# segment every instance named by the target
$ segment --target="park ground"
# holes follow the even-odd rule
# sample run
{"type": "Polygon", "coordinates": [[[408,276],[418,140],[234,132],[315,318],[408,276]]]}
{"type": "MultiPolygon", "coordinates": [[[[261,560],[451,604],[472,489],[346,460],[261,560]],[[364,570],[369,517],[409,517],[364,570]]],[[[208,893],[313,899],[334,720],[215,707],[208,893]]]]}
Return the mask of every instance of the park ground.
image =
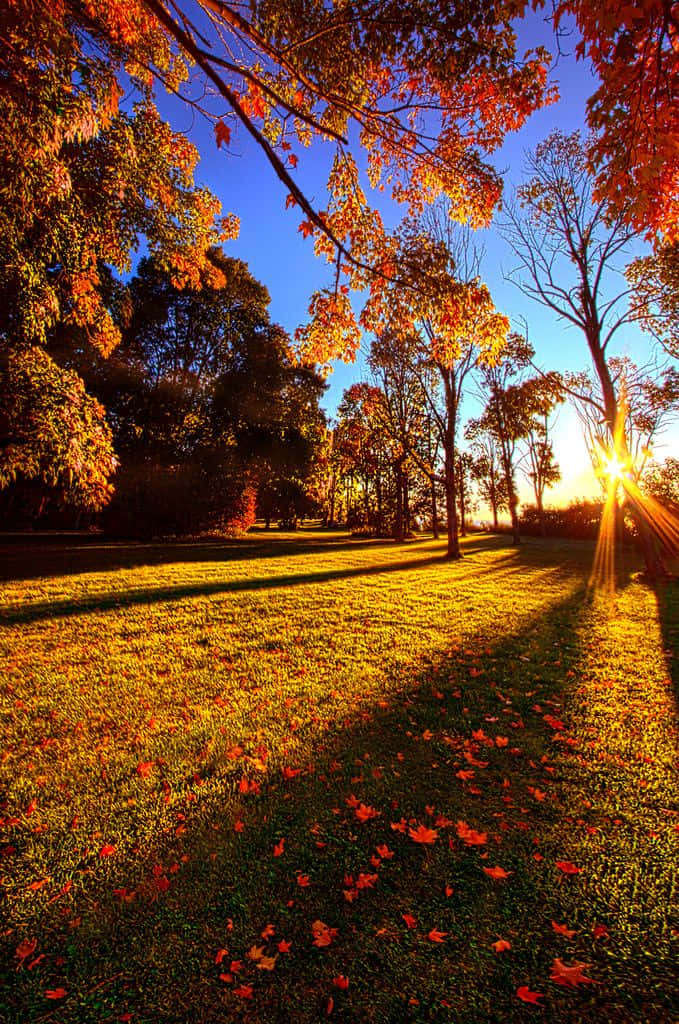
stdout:
{"type": "Polygon", "coordinates": [[[0,551],[0,807],[1,963],[0,1021],[180,1023],[371,1022],[668,1022],[679,1020],[676,907],[679,824],[676,802],[679,587],[649,588],[632,560],[619,565],[614,595],[587,589],[594,548],[584,543],[530,540],[517,550],[503,537],[469,536],[461,562],[444,562],[442,544],[425,538],[398,545],[308,531],[295,535],[254,533],[240,541],[184,544],[13,543],[0,551]]]}

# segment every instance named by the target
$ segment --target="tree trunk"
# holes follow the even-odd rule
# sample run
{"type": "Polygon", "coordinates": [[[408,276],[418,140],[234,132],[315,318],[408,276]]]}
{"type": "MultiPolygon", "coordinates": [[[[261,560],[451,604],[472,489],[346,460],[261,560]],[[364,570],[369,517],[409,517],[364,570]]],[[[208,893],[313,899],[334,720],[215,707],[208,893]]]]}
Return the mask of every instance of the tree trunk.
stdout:
{"type": "Polygon", "coordinates": [[[459,496],[460,518],[460,532],[461,536],[466,536],[466,525],[465,502],[465,491],[464,476],[461,472],[459,483],[459,496]]]}
{"type": "Polygon", "coordinates": [[[447,547],[446,558],[452,560],[462,558],[459,542],[456,485],[454,469],[454,448],[452,451],[446,450],[444,464],[447,525],[447,547]]]}
{"type": "Polygon", "coordinates": [[[403,477],[403,470],[402,461],[396,461],[395,466],[396,498],[396,511],[394,529],[394,537],[397,542],[402,542],[404,539],[404,518],[403,513],[404,509],[403,488],[404,484],[403,477]]]}
{"type": "Polygon", "coordinates": [[[378,469],[375,480],[376,495],[377,517],[376,528],[378,536],[381,536],[383,532],[383,521],[382,498],[381,474],[378,469]]]}
{"type": "Polygon", "coordinates": [[[431,497],[432,519],[432,526],[433,536],[435,540],[439,540],[439,535],[438,512],[437,505],[436,486],[435,481],[432,480],[431,485],[431,497]]]}

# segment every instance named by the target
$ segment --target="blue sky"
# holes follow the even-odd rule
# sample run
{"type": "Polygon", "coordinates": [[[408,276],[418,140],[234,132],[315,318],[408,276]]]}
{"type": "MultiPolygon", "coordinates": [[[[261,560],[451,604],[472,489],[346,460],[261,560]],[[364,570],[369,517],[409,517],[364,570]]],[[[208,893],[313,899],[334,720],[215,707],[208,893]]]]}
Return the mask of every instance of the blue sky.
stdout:
{"type": "MultiPolygon", "coordinates": [[[[304,240],[298,230],[301,215],[296,209],[285,210],[286,191],[253,141],[242,132],[234,131],[228,152],[216,148],[212,125],[194,116],[188,108],[166,100],[159,105],[176,129],[185,130],[202,154],[196,177],[220,198],[224,211],[238,214],[241,224],[240,239],[226,244],[226,252],[247,262],[253,275],[267,287],[271,296],[270,317],[291,333],[306,319],[309,299],[314,290],[330,282],[330,269],[313,255],[311,239],[304,240]]],[[[502,276],[512,267],[512,254],[494,227],[478,234],[486,253],[481,272],[499,309],[508,315],[518,330],[526,320],[539,364],[546,369],[583,369],[590,366],[584,336],[529,299],[502,276]]],[[[491,158],[504,177],[506,197],[521,180],[525,154],[557,127],[566,133],[584,127],[586,101],[597,85],[585,63],[576,62],[572,54],[577,38],[572,36],[562,41],[562,52],[554,62],[551,78],[559,87],[560,101],[534,114],[520,132],[507,137],[504,146],[491,158]]],[[[567,407],[560,409],[555,429],[555,446],[564,481],[548,495],[555,502],[598,493],[574,411],[567,407]]],[[[323,208],[325,204],[325,181],[333,154],[332,147],[319,144],[299,152],[299,165],[295,173],[305,192],[323,208]]],[[[336,364],[323,404],[332,415],[345,387],[365,376],[363,354],[352,365],[336,364]]],[[[555,49],[552,33],[539,14],[531,14],[519,29],[519,51],[541,43],[554,53],[555,49]]],[[[648,355],[648,341],[632,328],[620,332],[616,352],[644,362],[648,355]]],[[[375,200],[388,224],[396,224],[405,211],[381,197],[375,200]]],[[[679,449],[679,432],[675,423],[664,451],[658,447],[659,457],[679,449]]],[[[477,414],[479,406],[471,395],[464,409],[464,418],[477,414]]],[[[524,488],[522,498],[530,500],[524,488]]]]}

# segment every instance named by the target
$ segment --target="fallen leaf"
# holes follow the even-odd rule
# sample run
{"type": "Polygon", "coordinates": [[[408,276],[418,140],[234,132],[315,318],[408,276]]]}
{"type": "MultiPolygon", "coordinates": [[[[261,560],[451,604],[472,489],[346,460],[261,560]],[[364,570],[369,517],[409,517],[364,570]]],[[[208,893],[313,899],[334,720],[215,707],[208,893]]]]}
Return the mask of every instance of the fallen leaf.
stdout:
{"type": "Polygon", "coordinates": [[[333,979],[333,985],[341,989],[346,990],[349,985],[349,979],[343,975],[339,975],[333,979]]]}
{"type": "Polygon", "coordinates": [[[252,997],[253,989],[252,985],[242,985],[235,989],[234,990],[234,994],[242,998],[247,999],[252,997]]]}
{"type": "Polygon", "coordinates": [[[478,832],[473,829],[464,821],[458,821],[455,826],[458,837],[467,845],[484,845],[487,841],[487,833],[483,832],[478,832]]]}
{"type": "Polygon", "coordinates": [[[576,931],[568,928],[566,925],[559,924],[552,920],[552,927],[554,931],[558,934],[563,935],[568,938],[572,938],[576,933],[576,931]]]}
{"type": "Polygon", "coordinates": [[[498,953],[511,949],[511,944],[508,940],[500,939],[492,944],[492,948],[498,953]]]}
{"type": "Polygon", "coordinates": [[[415,917],[409,914],[402,914],[401,916],[406,925],[409,929],[413,929],[417,927],[417,921],[415,917]]]}
{"type": "Polygon", "coordinates": [[[331,928],[321,921],[316,919],[311,926],[312,933],[314,937],[312,944],[318,947],[325,947],[330,945],[332,941],[336,936],[338,932],[338,928],[331,928]]]}
{"type": "Polygon", "coordinates": [[[415,842],[422,844],[433,844],[438,838],[438,832],[434,829],[430,829],[423,825],[419,825],[417,829],[409,828],[408,833],[411,839],[415,842]]]}
{"type": "Polygon", "coordinates": [[[363,823],[380,815],[379,812],[374,808],[361,802],[355,810],[355,815],[357,819],[363,823]]]}
{"type": "Polygon", "coordinates": [[[282,855],[284,851],[286,838],[282,838],[274,847],[273,852],[273,857],[278,857],[282,855]]]}
{"type": "Polygon", "coordinates": [[[513,873],[505,871],[502,867],[497,866],[491,868],[483,867],[483,871],[490,877],[496,879],[506,879],[513,873]]]}
{"type": "Polygon", "coordinates": [[[427,937],[430,941],[438,943],[442,943],[448,934],[447,932],[441,932],[434,928],[429,932],[427,937]]]}
{"type": "Polygon", "coordinates": [[[22,961],[32,955],[37,947],[37,939],[25,939],[16,947],[16,956],[22,961]]]}
{"type": "Polygon", "coordinates": [[[277,955],[272,957],[268,956],[264,956],[260,957],[256,964],[257,969],[272,971],[275,967],[277,955]]]}
{"type": "Polygon", "coordinates": [[[588,983],[596,984],[595,980],[587,977],[582,973],[585,968],[589,967],[588,963],[576,962],[570,966],[563,963],[559,958],[555,958],[551,969],[550,980],[560,985],[568,987],[575,987],[579,984],[588,983]]]}
{"type": "Polygon", "coordinates": [[[44,994],[47,999],[58,1000],[63,998],[67,995],[67,991],[64,987],[60,987],[52,990],[46,990],[44,994]]]}
{"type": "Polygon", "coordinates": [[[556,861],[555,866],[565,874],[573,875],[582,872],[584,869],[577,867],[572,861],[556,861]]]}
{"type": "Polygon", "coordinates": [[[538,1000],[544,998],[543,994],[531,991],[527,986],[522,986],[517,989],[516,996],[524,1002],[536,1005],[540,1005],[538,1000]]]}

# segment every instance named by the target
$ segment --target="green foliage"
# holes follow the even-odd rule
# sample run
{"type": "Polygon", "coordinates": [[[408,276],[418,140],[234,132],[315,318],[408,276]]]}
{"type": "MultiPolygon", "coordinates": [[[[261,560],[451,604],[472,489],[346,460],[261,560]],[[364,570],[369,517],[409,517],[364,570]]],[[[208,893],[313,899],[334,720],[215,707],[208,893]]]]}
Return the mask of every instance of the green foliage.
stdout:
{"type": "Polygon", "coordinates": [[[83,382],[74,371],[60,368],[40,347],[6,351],[0,353],[0,490],[11,485],[20,486],[27,482],[38,482],[58,501],[95,511],[106,505],[112,490],[109,479],[115,467],[111,431],[100,403],[86,393],[83,382]]]}
{"type": "Polygon", "coordinates": [[[286,494],[303,494],[323,420],[318,404],[324,385],[312,368],[295,362],[285,331],[269,322],[267,290],[252,277],[244,263],[226,257],[221,250],[213,249],[208,254],[209,269],[200,287],[176,288],[167,272],[152,260],[144,260],[128,288],[129,309],[121,346],[108,360],[97,360],[84,371],[90,387],[102,398],[111,418],[122,467],[116,479],[116,495],[107,520],[109,528],[128,534],[135,531],[150,535],[228,528],[233,519],[245,522],[237,507],[242,491],[253,487],[282,508],[286,494]]]}

